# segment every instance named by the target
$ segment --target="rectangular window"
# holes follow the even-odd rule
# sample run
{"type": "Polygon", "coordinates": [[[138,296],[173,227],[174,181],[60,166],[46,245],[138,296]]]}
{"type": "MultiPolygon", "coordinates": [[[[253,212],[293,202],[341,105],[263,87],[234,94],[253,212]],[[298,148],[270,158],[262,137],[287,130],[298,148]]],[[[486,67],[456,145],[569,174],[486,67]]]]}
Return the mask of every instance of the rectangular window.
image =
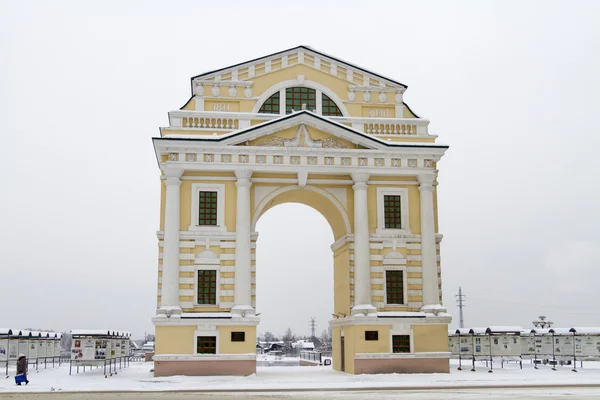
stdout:
{"type": "Polygon", "coordinates": [[[408,335],[393,335],[392,338],[392,349],[393,353],[410,353],[410,336],[408,335]]]}
{"type": "Polygon", "coordinates": [[[198,277],[197,286],[198,293],[197,294],[197,300],[198,304],[203,304],[212,305],[216,304],[216,278],[217,270],[197,270],[198,277]]]}
{"type": "Polygon", "coordinates": [[[365,340],[368,341],[377,341],[378,339],[378,331],[365,331],[365,340]]]}
{"type": "Polygon", "coordinates": [[[402,229],[402,220],[401,216],[402,212],[402,197],[399,195],[384,195],[384,211],[385,229],[402,229]]]}
{"type": "Polygon", "coordinates": [[[386,304],[404,304],[403,271],[397,270],[386,270],[386,304]]]}
{"type": "Polygon", "coordinates": [[[217,226],[217,200],[218,196],[216,191],[198,191],[198,225],[208,225],[217,226]]]}
{"type": "Polygon", "coordinates": [[[197,336],[197,354],[216,354],[216,336],[197,336]]]}
{"type": "Polygon", "coordinates": [[[245,332],[231,332],[231,341],[234,342],[244,342],[245,340],[245,332]]]}

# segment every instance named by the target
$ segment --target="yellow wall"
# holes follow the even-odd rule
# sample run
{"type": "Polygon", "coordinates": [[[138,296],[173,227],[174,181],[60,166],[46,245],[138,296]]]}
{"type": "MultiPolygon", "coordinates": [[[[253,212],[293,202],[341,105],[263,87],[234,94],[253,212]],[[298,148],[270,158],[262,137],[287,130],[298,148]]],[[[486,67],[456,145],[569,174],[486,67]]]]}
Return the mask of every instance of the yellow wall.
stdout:
{"type": "Polygon", "coordinates": [[[347,326],[343,327],[345,339],[345,372],[354,373],[354,356],[358,353],[390,353],[390,333],[391,325],[356,325],[354,326],[347,326]],[[365,331],[378,331],[378,341],[365,341],[365,331]]]}
{"type": "Polygon", "coordinates": [[[414,335],[414,352],[443,352],[448,351],[448,325],[444,324],[424,324],[422,325],[411,325],[414,335]]]}
{"type": "Polygon", "coordinates": [[[194,341],[194,333],[197,328],[196,326],[156,326],[155,335],[155,354],[193,354],[194,341]]]}
{"type": "Polygon", "coordinates": [[[338,314],[343,313],[350,316],[350,277],[349,264],[350,248],[349,244],[345,244],[345,245],[336,250],[334,254],[334,313],[338,314]]]}
{"type": "Polygon", "coordinates": [[[218,326],[217,329],[219,333],[219,353],[224,354],[239,354],[256,353],[256,327],[252,326],[218,326]],[[245,332],[245,342],[231,342],[231,332],[245,332]]]}

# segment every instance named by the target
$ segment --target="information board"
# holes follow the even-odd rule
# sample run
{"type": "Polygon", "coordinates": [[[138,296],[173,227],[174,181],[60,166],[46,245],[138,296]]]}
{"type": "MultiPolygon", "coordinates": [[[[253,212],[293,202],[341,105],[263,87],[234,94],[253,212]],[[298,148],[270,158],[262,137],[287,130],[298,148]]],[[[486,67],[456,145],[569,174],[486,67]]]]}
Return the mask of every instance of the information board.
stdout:
{"type": "Polygon", "coordinates": [[[18,352],[19,354],[23,354],[27,357],[29,357],[29,340],[27,339],[19,339],[18,342],[18,352]]]}
{"type": "Polygon", "coordinates": [[[46,354],[45,352],[47,358],[53,358],[54,356],[54,346],[55,340],[51,339],[45,341],[46,350],[46,354]]]}
{"type": "Polygon", "coordinates": [[[521,350],[522,356],[524,356],[528,358],[532,358],[535,354],[536,352],[535,341],[533,335],[528,335],[526,336],[521,336],[521,350]]]}
{"type": "Polygon", "coordinates": [[[9,354],[8,345],[8,339],[0,339],[0,361],[7,361],[8,359],[9,354]]]}
{"type": "Polygon", "coordinates": [[[18,352],[19,345],[18,340],[9,340],[8,343],[8,350],[9,360],[17,360],[18,358],[19,350],[18,352]]]}
{"type": "Polygon", "coordinates": [[[54,340],[54,357],[60,357],[61,353],[60,340],[56,339],[58,340],[54,340]]]}
{"type": "Polygon", "coordinates": [[[81,361],[91,361],[95,359],[95,347],[96,341],[93,339],[84,338],[82,339],[73,339],[72,344],[71,359],[81,361]]]}
{"type": "Polygon", "coordinates": [[[521,346],[520,337],[515,335],[491,335],[492,356],[515,357],[521,357],[521,346]]]}
{"type": "Polygon", "coordinates": [[[473,336],[473,355],[477,358],[489,358],[490,352],[490,340],[489,336],[473,336]]]}
{"type": "Polygon", "coordinates": [[[468,356],[469,357],[473,355],[473,337],[469,336],[460,336],[459,339],[459,351],[461,358],[467,357],[468,356]]]}
{"type": "Polygon", "coordinates": [[[38,358],[37,351],[38,348],[37,343],[39,341],[35,340],[29,340],[29,347],[28,360],[32,361],[37,359],[38,358]]]}
{"type": "Polygon", "coordinates": [[[46,343],[49,341],[46,339],[42,340],[38,340],[37,343],[37,355],[38,359],[45,359],[46,357],[46,347],[47,349],[46,343]]]}
{"type": "Polygon", "coordinates": [[[552,357],[553,353],[553,344],[552,335],[545,335],[541,336],[534,336],[535,348],[535,352],[536,358],[547,358],[548,356],[552,357]]]}
{"type": "Polygon", "coordinates": [[[121,351],[123,356],[127,356],[128,357],[130,352],[129,341],[130,340],[126,339],[121,341],[121,351]]]}
{"type": "Polygon", "coordinates": [[[587,335],[585,336],[575,336],[575,352],[577,356],[588,357],[600,357],[600,335],[587,335]]]}

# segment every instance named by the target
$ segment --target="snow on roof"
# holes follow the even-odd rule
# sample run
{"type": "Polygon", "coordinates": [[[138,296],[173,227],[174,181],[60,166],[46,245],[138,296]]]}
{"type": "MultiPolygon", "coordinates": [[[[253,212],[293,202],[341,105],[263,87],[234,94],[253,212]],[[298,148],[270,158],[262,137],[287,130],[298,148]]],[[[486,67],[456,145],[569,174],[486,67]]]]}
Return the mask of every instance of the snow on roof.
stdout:
{"type": "Polygon", "coordinates": [[[588,335],[600,335],[600,327],[574,327],[570,329],[570,332],[573,332],[577,334],[588,335]]]}
{"type": "Polygon", "coordinates": [[[492,333],[490,334],[499,333],[519,333],[523,331],[523,328],[518,326],[491,326],[486,329],[486,333],[492,333]]]}
{"type": "Polygon", "coordinates": [[[228,312],[214,312],[212,313],[183,313],[181,314],[181,318],[232,318],[232,314],[228,312]]]}
{"type": "Polygon", "coordinates": [[[100,330],[78,329],[73,329],[75,330],[71,330],[71,334],[75,336],[110,336],[114,333],[113,332],[108,330],[100,330]]]}
{"type": "MultiPolygon", "coordinates": [[[[455,334],[462,335],[467,335],[471,334],[470,330],[466,328],[459,328],[455,330],[455,334]]],[[[475,329],[477,329],[476,327],[475,329]]]]}
{"type": "Polygon", "coordinates": [[[402,318],[403,317],[407,318],[422,317],[426,317],[426,313],[422,312],[393,312],[387,311],[389,312],[377,312],[377,316],[381,318],[390,317],[398,317],[402,318]]]}
{"type": "Polygon", "coordinates": [[[469,334],[476,334],[480,335],[482,334],[486,334],[486,329],[488,328],[472,328],[470,329],[469,330],[469,334]]]}
{"type": "Polygon", "coordinates": [[[61,339],[62,337],[62,333],[56,333],[55,336],[57,339],[61,339]]]}
{"type": "Polygon", "coordinates": [[[12,335],[13,333],[13,331],[11,329],[7,328],[0,328],[0,335],[12,335]]]}
{"type": "Polygon", "coordinates": [[[572,334],[570,328],[552,328],[548,331],[554,334],[564,335],[565,334],[572,334]]]}
{"type": "Polygon", "coordinates": [[[551,333],[550,330],[551,329],[536,328],[535,329],[531,329],[531,333],[536,334],[546,334],[551,333]]]}

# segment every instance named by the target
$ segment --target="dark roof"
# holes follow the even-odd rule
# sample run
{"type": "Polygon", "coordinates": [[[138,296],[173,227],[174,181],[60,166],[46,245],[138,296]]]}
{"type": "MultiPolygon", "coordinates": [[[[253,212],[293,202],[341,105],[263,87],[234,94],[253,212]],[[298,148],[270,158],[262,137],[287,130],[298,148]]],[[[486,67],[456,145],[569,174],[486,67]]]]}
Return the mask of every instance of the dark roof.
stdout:
{"type": "Polygon", "coordinates": [[[262,59],[278,55],[279,54],[299,49],[304,49],[314,53],[318,54],[323,57],[329,58],[336,61],[336,62],[348,65],[355,69],[372,75],[392,83],[407,88],[408,86],[399,82],[383,76],[350,63],[339,59],[318,51],[308,46],[302,45],[280,51],[236,64],[225,67],[194,76],[191,78],[191,82],[192,96],[193,94],[193,81],[194,79],[213,74],[231,68],[258,61],[262,59]]]}

